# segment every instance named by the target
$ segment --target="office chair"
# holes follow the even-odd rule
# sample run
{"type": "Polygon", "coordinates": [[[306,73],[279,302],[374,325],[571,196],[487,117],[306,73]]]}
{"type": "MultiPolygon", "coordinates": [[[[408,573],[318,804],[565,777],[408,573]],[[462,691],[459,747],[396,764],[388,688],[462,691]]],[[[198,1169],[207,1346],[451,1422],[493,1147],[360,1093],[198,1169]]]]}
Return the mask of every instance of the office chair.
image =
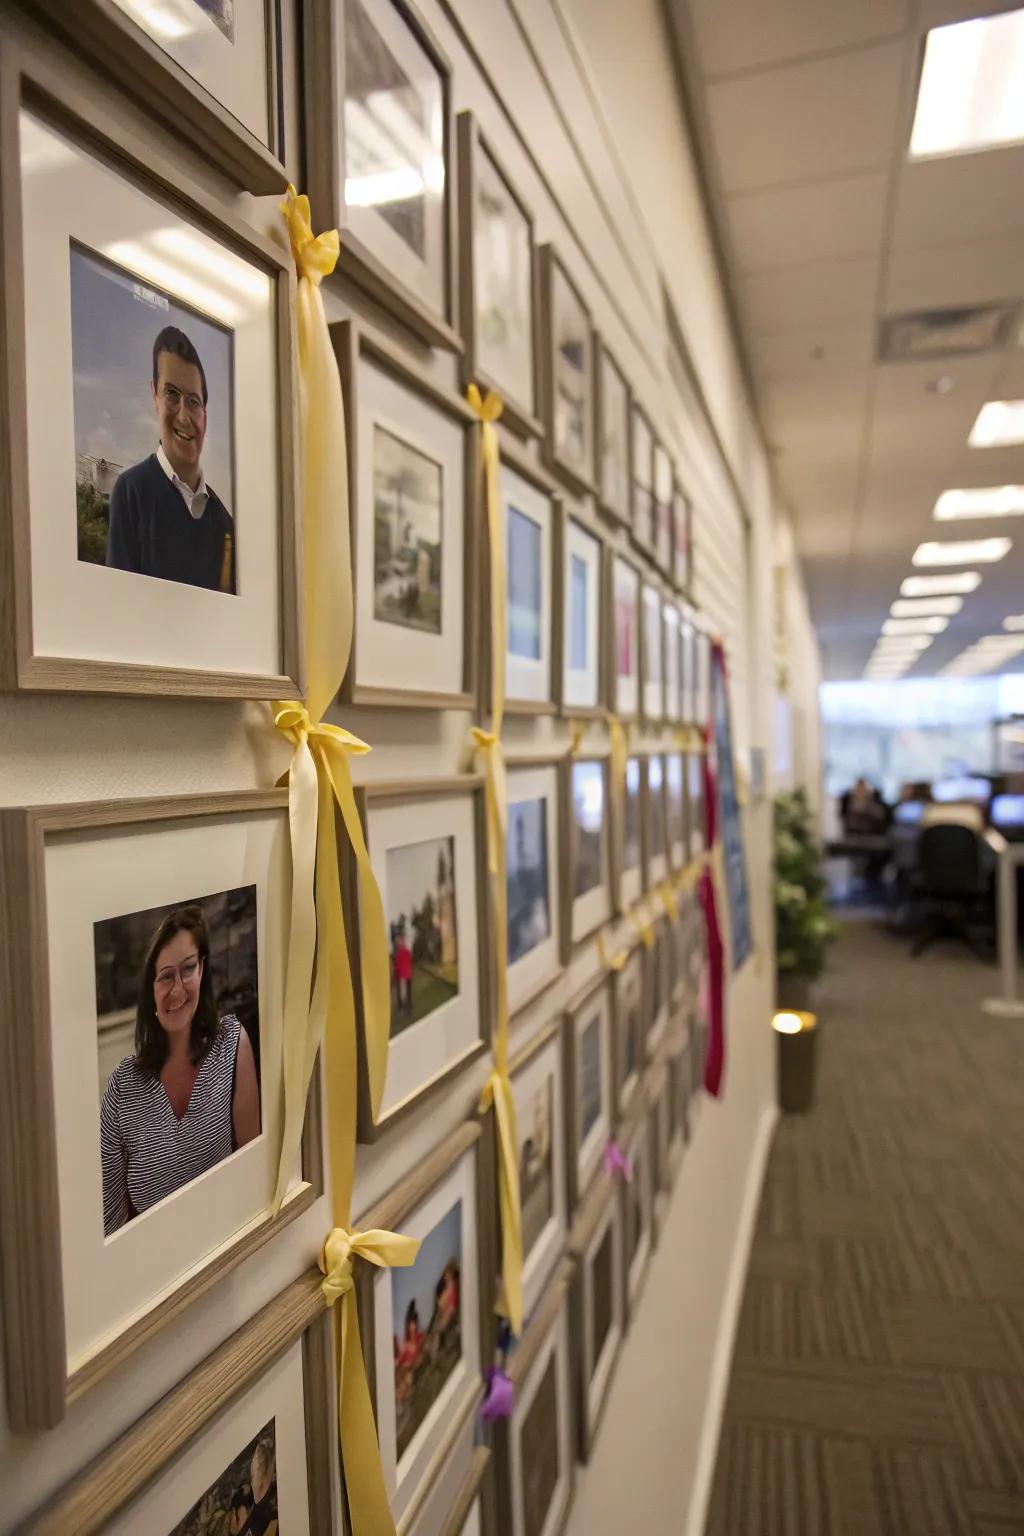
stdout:
{"type": "Polygon", "coordinates": [[[992,932],[991,910],[988,899],[990,884],[990,865],[986,857],[986,846],[979,830],[954,822],[937,822],[922,829],[918,844],[918,865],[917,896],[923,910],[924,926],[910,953],[917,957],[938,938],[948,934],[963,939],[976,954],[988,959],[987,952],[977,939],[977,927],[981,919],[992,932]]]}

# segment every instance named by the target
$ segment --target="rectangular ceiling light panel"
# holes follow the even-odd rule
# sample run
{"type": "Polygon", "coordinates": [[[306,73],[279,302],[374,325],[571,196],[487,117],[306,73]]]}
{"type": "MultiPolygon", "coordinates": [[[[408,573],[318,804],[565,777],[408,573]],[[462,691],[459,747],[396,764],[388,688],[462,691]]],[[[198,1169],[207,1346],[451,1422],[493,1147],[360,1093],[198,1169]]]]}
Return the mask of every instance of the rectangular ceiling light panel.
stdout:
{"type": "Polygon", "coordinates": [[[1006,537],[993,537],[988,539],[968,541],[923,542],[915,551],[911,562],[916,566],[939,566],[997,562],[1004,558],[1012,546],[1012,541],[1006,537]]]}
{"type": "Polygon", "coordinates": [[[981,583],[982,579],[981,573],[970,571],[929,576],[921,575],[910,576],[902,581],[900,589],[901,597],[914,598],[946,594],[968,594],[976,590],[981,583]]]}
{"type": "Polygon", "coordinates": [[[984,448],[1024,443],[1024,400],[990,401],[982,406],[968,439],[969,446],[973,448],[984,448]]]}
{"type": "Polygon", "coordinates": [[[963,598],[958,596],[942,596],[929,598],[897,598],[891,605],[891,616],[895,618],[903,618],[940,615],[953,616],[960,612],[963,606],[963,598]]]}
{"type": "Polygon", "coordinates": [[[969,152],[1024,141],[1024,10],[1019,9],[992,16],[981,17],[934,28],[928,32],[909,153],[912,159],[969,152]]]}
{"type": "Polygon", "coordinates": [[[948,627],[949,619],[941,617],[907,619],[889,618],[883,623],[882,632],[885,636],[900,635],[933,635],[941,633],[948,627]]]}
{"type": "Polygon", "coordinates": [[[1014,485],[992,486],[945,490],[939,497],[932,512],[936,521],[944,521],[974,518],[996,518],[1024,514],[1024,486],[1014,485]]]}

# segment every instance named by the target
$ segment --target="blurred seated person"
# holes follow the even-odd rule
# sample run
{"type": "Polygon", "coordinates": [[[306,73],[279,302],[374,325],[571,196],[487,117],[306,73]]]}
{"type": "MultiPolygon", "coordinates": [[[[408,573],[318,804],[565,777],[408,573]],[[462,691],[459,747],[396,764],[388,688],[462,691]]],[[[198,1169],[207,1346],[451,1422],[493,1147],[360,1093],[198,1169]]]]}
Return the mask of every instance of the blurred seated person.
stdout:
{"type": "Polygon", "coordinates": [[[886,832],[890,818],[889,809],[879,793],[865,778],[861,777],[841,796],[839,808],[844,834],[848,837],[860,835],[877,835],[886,832]]]}

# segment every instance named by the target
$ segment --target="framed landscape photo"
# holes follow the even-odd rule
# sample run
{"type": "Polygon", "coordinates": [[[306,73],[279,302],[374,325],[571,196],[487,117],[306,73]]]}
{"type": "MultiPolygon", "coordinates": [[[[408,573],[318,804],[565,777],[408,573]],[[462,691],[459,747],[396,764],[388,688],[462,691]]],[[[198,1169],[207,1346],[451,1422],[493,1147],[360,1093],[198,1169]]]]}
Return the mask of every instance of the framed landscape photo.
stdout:
{"type": "Polygon", "coordinates": [[[655,553],[654,532],[655,522],[654,482],[654,435],[648,415],[640,404],[634,400],[631,411],[631,457],[632,525],[633,537],[638,546],[652,558],[655,553]]]}
{"type": "Polygon", "coordinates": [[[644,949],[638,945],[632,949],[622,970],[613,975],[613,1035],[615,1110],[616,1123],[629,1114],[640,1084],[644,1061],[645,1014],[644,949]]]}
{"type": "Polygon", "coordinates": [[[662,604],[663,648],[665,679],[665,719],[674,725],[681,721],[681,668],[680,613],[677,603],[671,599],[665,599],[662,604]]]}
{"type": "Polygon", "coordinates": [[[563,713],[584,717],[596,717],[603,714],[604,680],[602,661],[605,654],[603,627],[605,582],[604,575],[604,542],[581,518],[571,514],[564,519],[564,548],[562,562],[562,673],[561,702],[563,713]]]}
{"type": "Polygon", "coordinates": [[[346,412],[355,619],[352,651],[341,700],[355,704],[461,709],[473,708],[476,688],[477,559],[479,514],[475,491],[477,430],[471,408],[457,395],[441,388],[401,355],[346,321],[330,327],[342,377],[346,412]]]}
{"type": "Polygon", "coordinates": [[[508,819],[506,862],[508,922],[508,1002],[510,1014],[515,1014],[549,985],[561,971],[561,945],[559,935],[562,875],[558,820],[559,796],[558,767],[554,762],[521,766],[510,760],[507,777],[508,819]]]}
{"type": "Polygon", "coordinates": [[[603,1165],[603,1152],[613,1127],[612,1018],[611,986],[603,975],[569,1004],[565,1024],[565,1062],[570,1202],[574,1208],[584,1196],[603,1165]]]}
{"type": "Polygon", "coordinates": [[[568,1229],[565,1158],[566,1152],[564,1071],[560,1019],[544,1027],[509,1065],[519,1142],[519,1174],[522,1226],[524,1318],[530,1317],[566,1245],[568,1229]]]}
{"type": "Polygon", "coordinates": [[[652,535],[654,543],[654,557],[658,566],[664,575],[671,579],[673,572],[673,500],[675,479],[672,461],[667,450],[660,441],[656,441],[654,449],[654,502],[652,535]]]}
{"type": "Polygon", "coordinates": [[[573,1330],[577,1343],[579,1457],[585,1464],[589,1461],[614,1373],[625,1327],[622,1210],[617,1188],[610,1180],[595,1184],[574,1227],[570,1246],[577,1263],[573,1292],[574,1322],[573,1330]]]}
{"type": "Polygon", "coordinates": [[[541,247],[542,378],[545,415],[544,453],[551,468],[560,474],[577,493],[591,493],[594,488],[594,342],[590,315],[579,291],[552,245],[541,247]]]}
{"type": "Polygon", "coordinates": [[[348,276],[426,345],[461,351],[457,303],[451,64],[411,0],[309,0],[304,6],[305,114],[309,190],[316,228],[338,228],[341,238],[340,272],[348,276]]]}
{"type": "Polygon", "coordinates": [[[640,757],[628,757],[626,764],[623,803],[616,813],[616,845],[617,909],[619,913],[628,912],[640,898],[646,886],[643,846],[643,772],[640,757]]]}
{"type": "Polygon", "coordinates": [[[597,494],[599,509],[616,522],[628,527],[632,525],[630,444],[630,390],[626,379],[606,344],[598,336],[595,340],[596,359],[595,386],[596,421],[595,426],[597,460],[596,467],[597,494]]]}
{"type": "Polygon", "coordinates": [[[673,554],[672,573],[673,583],[678,591],[688,594],[692,591],[692,504],[677,478],[674,485],[672,501],[673,554]]]}
{"type": "Polygon", "coordinates": [[[8,368],[4,384],[5,490],[0,508],[0,597],[12,618],[10,642],[0,654],[0,687],[275,699],[301,694],[291,337],[294,279],[285,253],[215,205],[154,152],[132,165],[114,114],[38,56],[5,38],[0,55],[5,112],[0,130],[4,174],[0,212],[6,233],[2,287],[8,368]]]}
{"type": "MultiPolygon", "coordinates": [[[[554,597],[558,585],[555,554],[561,542],[561,502],[555,484],[542,468],[507,444],[501,451],[500,486],[505,541],[506,615],[505,708],[512,713],[555,713],[558,641],[561,630],[561,610],[554,597]]],[[[489,692],[490,646],[484,647],[484,692],[489,692]]],[[[491,616],[488,610],[483,632],[489,633],[491,616]]]]}
{"type": "Polygon", "coordinates": [[[664,778],[665,788],[668,850],[669,862],[674,870],[679,871],[688,863],[689,849],[686,809],[686,756],[678,751],[666,753],[664,778]]]}
{"type": "Polygon", "coordinates": [[[537,300],[533,218],[470,111],[458,116],[460,203],[460,297],[464,343],[463,382],[476,382],[484,393],[491,388],[503,398],[502,422],[524,437],[539,437],[543,431],[537,408],[537,300]]]}
{"type": "MultiPolygon", "coordinates": [[[[361,1265],[357,1274],[362,1340],[375,1416],[385,1484],[396,1526],[407,1530],[429,1493],[438,1468],[448,1461],[472,1421],[480,1400],[484,1365],[482,1340],[490,1326],[491,1280],[497,1258],[492,1218],[495,1204],[483,1173],[483,1136],[492,1134],[492,1117],[460,1126],[370,1212],[360,1217],[360,1228],[396,1230],[421,1241],[414,1265],[392,1269],[361,1265]]],[[[445,1478],[454,1495],[462,1482],[457,1471],[445,1478]]]]}
{"type": "Polygon", "coordinates": [[[658,723],[665,718],[665,688],[662,613],[662,603],[659,589],[646,581],[641,581],[641,662],[640,666],[642,715],[646,723],[658,723]]]}
{"type": "Polygon", "coordinates": [[[575,1436],[572,1354],[568,1297],[572,1267],[566,1260],[548,1287],[535,1315],[509,1360],[508,1370],[515,1388],[515,1404],[511,1417],[496,1425],[496,1453],[499,1505],[507,1514],[507,1536],[561,1536],[568,1519],[573,1495],[575,1436]]]}
{"type": "Polygon", "coordinates": [[[651,753],[645,759],[644,818],[647,884],[649,889],[662,884],[668,872],[668,843],[667,810],[665,786],[665,760],[663,754],[651,753]]]}
{"type": "Polygon", "coordinates": [[[320,1287],[322,1277],[316,1268],[292,1284],[239,1329],[33,1516],[26,1527],[42,1536],[101,1530],[108,1536],[135,1536],[142,1531],[191,1536],[230,1530],[273,1533],[279,1530],[330,1531],[334,1495],[330,1470],[337,1441],[331,1322],[320,1287]]]}
{"type": "Polygon", "coordinates": [[[630,1181],[620,1180],[619,1189],[623,1212],[624,1284],[627,1318],[631,1320],[639,1301],[648,1270],[654,1242],[652,1226],[653,1198],[650,1125],[647,1116],[640,1114],[623,1143],[623,1150],[631,1165],[632,1175],[630,1181]]]}
{"type": "Polygon", "coordinates": [[[278,0],[166,0],[158,7],[146,0],[78,0],[71,6],[60,0],[33,0],[33,8],[100,66],[116,75],[120,87],[134,94],[147,111],[237,185],[255,194],[281,193],[286,187],[278,51],[278,0]]]}
{"type": "Polygon", "coordinates": [[[33,898],[15,922],[12,908],[0,950],[0,984],[20,1006],[3,1019],[5,1058],[14,1063],[0,1119],[0,1149],[8,1166],[33,1169],[33,1200],[25,1202],[11,1179],[0,1190],[9,1417],[20,1428],[52,1426],[65,1409],[310,1204],[320,1188],[319,1075],[314,1075],[302,1149],[279,1215],[271,1216],[283,1126],[283,994],[290,907],[290,849],[287,790],[273,791],[6,810],[0,814],[0,836],[8,879],[33,898]]]}
{"type": "Polygon", "coordinates": [[[611,672],[613,684],[613,711],[621,719],[637,718],[640,702],[640,576],[635,565],[616,553],[611,562],[611,603],[613,622],[611,641],[613,650],[611,672]]]}
{"type": "Polygon", "coordinates": [[[568,836],[568,858],[566,868],[566,916],[564,924],[567,951],[601,926],[611,916],[611,824],[608,805],[608,759],[578,757],[566,762],[564,769],[565,796],[564,813],[568,836]]]}
{"type": "MultiPolygon", "coordinates": [[[[356,1005],[360,1020],[359,1136],[374,1141],[414,1105],[449,1082],[483,1052],[490,1039],[491,1004],[487,941],[487,880],[482,860],[485,843],[483,779],[464,775],[447,779],[372,783],[355,791],[384,908],[390,964],[390,1040],[387,1073],[379,1117],[374,1121],[362,1048],[361,989],[356,987],[356,1005]]],[[[342,862],[347,929],[354,974],[359,975],[360,929],[357,869],[346,844],[342,862]]]]}

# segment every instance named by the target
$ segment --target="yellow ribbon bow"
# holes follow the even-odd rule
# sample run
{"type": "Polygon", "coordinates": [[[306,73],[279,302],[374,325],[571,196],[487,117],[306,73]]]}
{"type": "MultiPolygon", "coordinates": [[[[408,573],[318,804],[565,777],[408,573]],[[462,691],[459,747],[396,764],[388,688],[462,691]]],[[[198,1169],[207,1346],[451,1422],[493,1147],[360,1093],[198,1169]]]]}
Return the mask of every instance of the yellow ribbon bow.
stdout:
{"type": "Polygon", "coordinates": [[[288,227],[293,260],[300,275],[318,285],[324,276],[330,275],[334,270],[340,254],[340,237],[337,229],[326,231],[315,237],[312,230],[310,204],[307,194],[298,195],[293,184],[289,183],[285,201],[278,205],[288,227]]]}
{"type": "Polygon", "coordinates": [[[339,1425],[341,1430],[346,1492],[353,1528],[362,1536],[394,1536],[394,1526],[382,1468],[373,1409],[365,1373],[354,1284],[353,1259],[358,1258],[382,1268],[407,1267],[414,1263],[420,1246],[419,1240],[379,1229],[350,1232],[339,1226],[330,1232],[319,1261],[325,1277],[321,1287],[329,1307],[342,1300],[337,1328],[339,1371],[339,1425]]]}

